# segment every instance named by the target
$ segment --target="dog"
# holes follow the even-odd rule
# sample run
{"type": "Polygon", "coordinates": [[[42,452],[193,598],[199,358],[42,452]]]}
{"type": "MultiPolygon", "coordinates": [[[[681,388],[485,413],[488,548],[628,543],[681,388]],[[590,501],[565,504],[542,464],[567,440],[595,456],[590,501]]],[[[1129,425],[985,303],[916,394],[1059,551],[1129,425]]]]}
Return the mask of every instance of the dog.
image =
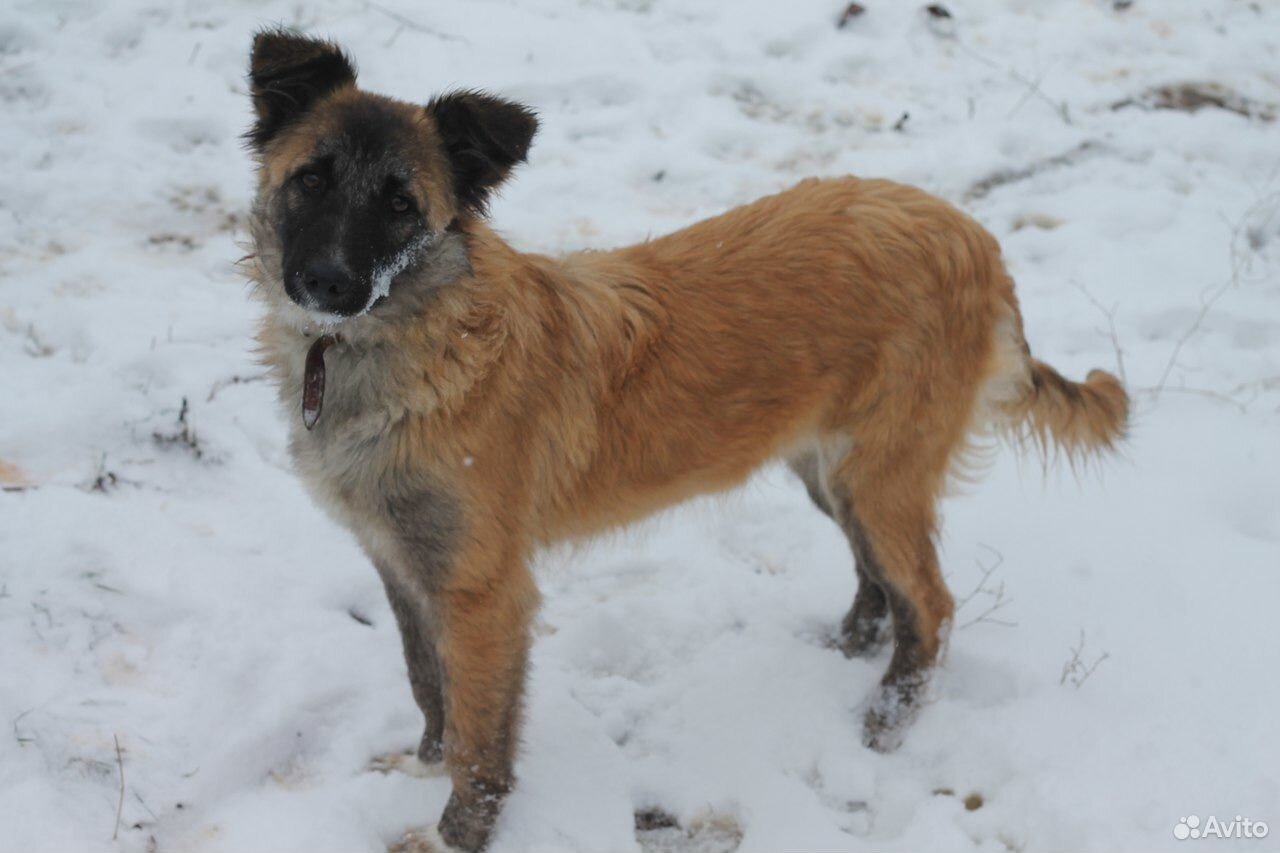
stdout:
{"type": "Polygon", "coordinates": [[[531,109],[490,94],[459,90],[416,105],[361,91],[350,59],[333,43],[274,28],[255,35],[249,69],[255,121],[246,138],[258,164],[248,274],[265,311],[257,340],[292,423],[289,446],[297,471],[319,504],[353,532],[381,576],[402,636],[412,691],[427,721],[417,754],[423,762],[445,761],[453,789],[436,829],[444,843],[469,852],[484,849],[511,786],[533,614],[540,599],[528,563],[537,549],[625,525],[692,496],[733,489],[769,460],[783,460],[850,540],[859,584],[837,641],[846,656],[870,656],[892,642],[892,659],[863,719],[863,739],[871,749],[891,750],[918,709],[954,612],[935,552],[936,503],[951,475],[992,432],[1084,454],[1108,450],[1125,436],[1129,403],[1120,381],[1102,370],[1072,382],[1029,354],[1014,288],[994,238],[965,214],[920,190],[883,180],[815,179],[657,239],[614,251],[586,251],[555,258],[518,252],[487,226],[486,202],[528,153],[539,122],[531,109]]]}

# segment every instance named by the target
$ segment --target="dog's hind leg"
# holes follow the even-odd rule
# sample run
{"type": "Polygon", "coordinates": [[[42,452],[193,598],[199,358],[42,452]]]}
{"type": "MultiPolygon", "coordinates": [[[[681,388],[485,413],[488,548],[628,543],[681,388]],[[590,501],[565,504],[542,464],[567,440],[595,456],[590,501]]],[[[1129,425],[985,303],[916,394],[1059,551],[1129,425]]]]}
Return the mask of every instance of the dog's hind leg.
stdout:
{"type": "Polygon", "coordinates": [[[891,635],[888,614],[888,598],[880,580],[883,574],[874,563],[874,558],[858,525],[852,521],[853,515],[847,499],[842,499],[830,491],[827,474],[834,460],[825,457],[822,450],[810,450],[787,459],[788,465],[804,484],[811,500],[820,510],[840,526],[850,543],[854,558],[857,589],[851,608],[842,619],[839,648],[848,657],[869,657],[875,655],[889,640],[891,635]]]}
{"type": "Polygon", "coordinates": [[[936,524],[935,501],[941,477],[945,475],[947,453],[933,461],[924,447],[860,448],[856,445],[833,473],[831,490],[841,522],[860,555],[860,564],[880,585],[893,618],[894,654],[864,720],[864,743],[882,752],[896,747],[907,724],[913,719],[924,697],[928,677],[939,656],[955,606],[943,580],[933,540],[936,524]]]}
{"type": "Polygon", "coordinates": [[[855,555],[856,568],[859,584],[853,603],[841,623],[841,649],[847,657],[871,657],[878,653],[890,640],[889,597],[883,582],[884,572],[875,559],[859,526],[849,520],[855,518],[852,508],[842,509],[838,521],[850,542],[855,555]]]}
{"type": "Polygon", "coordinates": [[[423,762],[430,765],[443,759],[444,706],[442,695],[441,673],[436,651],[436,639],[428,602],[414,597],[411,592],[405,590],[385,572],[381,572],[389,601],[399,627],[412,693],[425,718],[425,727],[416,755],[423,762]]]}

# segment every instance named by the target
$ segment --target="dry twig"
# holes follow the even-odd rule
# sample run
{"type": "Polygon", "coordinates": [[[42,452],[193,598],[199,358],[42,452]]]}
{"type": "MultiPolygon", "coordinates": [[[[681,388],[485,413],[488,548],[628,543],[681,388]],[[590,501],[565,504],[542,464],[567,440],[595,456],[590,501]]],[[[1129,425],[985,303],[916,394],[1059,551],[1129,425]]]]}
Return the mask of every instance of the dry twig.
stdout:
{"type": "Polygon", "coordinates": [[[1210,311],[1225,294],[1240,283],[1244,257],[1252,251],[1252,241],[1245,239],[1245,249],[1241,247],[1242,237],[1248,237],[1246,225],[1254,215],[1266,205],[1276,202],[1280,197],[1280,193],[1270,193],[1252,204],[1232,226],[1230,242],[1231,273],[1228,279],[1202,293],[1201,306],[1192,322],[1177,340],[1159,380],[1150,391],[1157,398],[1163,391],[1185,345],[1200,329],[1210,311]]]}
{"type": "Polygon", "coordinates": [[[1115,314],[1118,306],[1114,305],[1108,309],[1082,284],[1075,282],[1076,288],[1107,318],[1109,335],[1115,354],[1118,374],[1122,384],[1128,385],[1124,361],[1124,353],[1118,337],[1115,321],[1115,314]]]}
{"type": "Polygon", "coordinates": [[[1082,628],[1078,643],[1071,651],[1072,656],[1064,665],[1060,680],[1060,686],[1070,682],[1077,691],[1094,672],[1102,662],[1109,658],[1109,653],[1104,651],[1091,664],[1085,665],[1083,658],[1085,643],[1085,633],[1082,628]]]}
{"type": "Polygon", "coordinates": [[[120,784],[118,806],[112,840],[117,841],[122,816],[125,794],[125,776],[122,750],[119,742],[118,735],[113,734],[113,737],[119,770],[120,784]]]}
{"type": "Polygon", "coordinates": [[[981,595],[988,601],[988,605],[974,617],[958,625],[958,629],[963,629],[979,623],[998,625],[1004,627],[1016,627],[1018,623],[994,617],[996,613],[1012,603],[1012,599],[1006,597],[1004,581],[995,586],[990,585],[991,578],[1004,562],[1003,555],[989,546],[981,545],[996,558],[990,565],[984,565],[981,560],[977,561],[981,574],[979,581],[969,593],[957,600],[955,612],[959,613],[964,607],[981,595]]]}

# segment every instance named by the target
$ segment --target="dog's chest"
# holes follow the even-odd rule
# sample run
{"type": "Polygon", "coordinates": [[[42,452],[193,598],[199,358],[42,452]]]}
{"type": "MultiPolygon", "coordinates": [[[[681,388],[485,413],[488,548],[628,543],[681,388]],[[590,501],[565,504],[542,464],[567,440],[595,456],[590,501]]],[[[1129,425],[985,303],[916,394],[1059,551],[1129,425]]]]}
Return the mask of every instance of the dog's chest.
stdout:
{"type": "Polygon", "coordinates": [[[405,448],[416,444],[407,431],[423,429],[422,420],[395,404],[394,387],[364,384],[358,371],[328,386],[319,419],[311,429],[305,427],[301,411],[301,393],[292,390],[288,396],[291,414],[290,450],[297,473],[320,506],[353,533],[381,573],[411,571],[401,579],[405,583],[421,581],[424,571],[435,577],[449,549],[450,534],[459,525],[457,508],[438,484],[439,462],[429,454],[407,454],[405,448]]]}
{"type": "Polygon", "coordinates": [[[286,369],[282,371],[279,395],[289,421],[289,448],[297,472],[314,496],[328,509],[349,525],[376,512],[391,461],[397,423],[404,418],[390,403],[395,400],[381,380],[376,366],[363,364],[346,352],[331,352],[326,355],[319,415],[311,429],[304,424],[303,409],[304,384],[309,381],[304,370],[306,350],[300,345],[288,354],[286,369]]]}

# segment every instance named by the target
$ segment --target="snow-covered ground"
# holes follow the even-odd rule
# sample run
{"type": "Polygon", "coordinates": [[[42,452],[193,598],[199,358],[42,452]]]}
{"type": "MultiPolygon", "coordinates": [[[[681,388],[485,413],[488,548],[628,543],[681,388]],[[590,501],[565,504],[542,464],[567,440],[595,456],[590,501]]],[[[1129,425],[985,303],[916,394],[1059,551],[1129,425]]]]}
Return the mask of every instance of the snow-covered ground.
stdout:
{"type": "Polygon", "coordinates": [[[547,556],[518,788],[498,826],[495,851],[1280,849],[1280,163],[1280,7],[1272,0],[1229,2],[949,0],[950,20],[928,16],[917,4],[876,0],[838,29],[843,0],[610,0],[503,2],[192,3],[7,0],[0,12],[0,835],[3,851],[380,851],[408,828],[434,821],[449,792],[446,779],[369,772],[372,756],[413,746],[421,729],[381,585],[349,536],[320,515],[288,470],[284,422],[250,349],[256,312],[235,269],[253,177],[238,137],[250,120],[243,73],[252,30],[279,21],[337,38],[355,54],[365,87],[420,102],[451,86],[490,87],[536,106],[543,125],[530,159],[493,209],[497,223],[518,246],[553,251],[637,241],[817,174],[888,175],[957,201],[1003,240],[1036,352],[1070,374],[1121,364],[1138,406],[1124,455],[1073,476],[1003,450],[984,481],[945,503],[944,565],[962,606],[935,696],[899,752],[882,757],[859,745],[859,710],[887,661],[848,661],[825,644],[854,591],[846,542],[782,469],[768,470],[739,494],[695,504],[586,550],[547,556]],[[1175,825],[1189,815],[1270,822],[1267,838],[1175,840],[1175,825]],[[1156,86],[1212,82],[1228,109],[1156,110],[1156,86]]]}

